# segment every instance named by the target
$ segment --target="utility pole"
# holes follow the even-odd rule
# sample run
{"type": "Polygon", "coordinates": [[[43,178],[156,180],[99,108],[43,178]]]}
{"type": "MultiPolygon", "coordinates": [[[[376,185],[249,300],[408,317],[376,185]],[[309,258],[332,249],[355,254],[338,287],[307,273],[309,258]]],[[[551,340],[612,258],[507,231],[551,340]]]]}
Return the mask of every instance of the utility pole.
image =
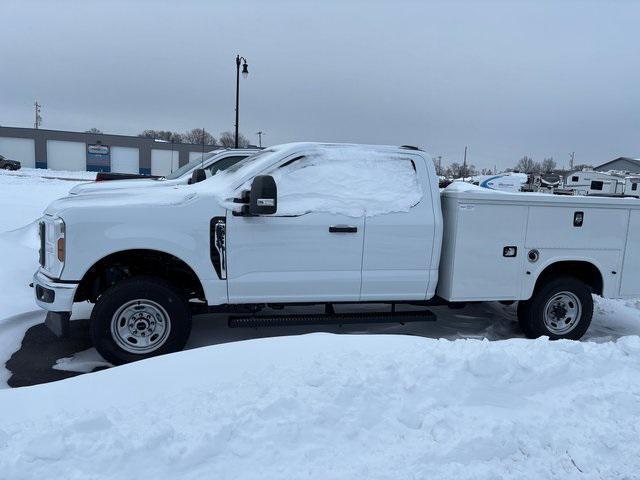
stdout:
{"type": "Polygon", "coordinates": [[[570,157],[569,170],[573,170],[574,166],[574,164],[575,152],[571,152],[570,157]]]}
{"type": "Polygon", "coordinates": [[[260,131],[255,133],[259,136],[259,147],[262,148],[262,135],[264,135],[264,132],[260,131]]]}
{"type": "MultiPolygon", "coordinates": [[[[201,168],[204,168],[204,163],[203,165],[204,160],[205,146],[205,129],[203,126],[202,131],[202,135],[201,139],[202,143],[201,165],[201,168]]],[[[236,141],[237,143],[237,138],[236,141]]]]}
{"type": "Polygon", "coordinates": [[[243,57],[237,54],[236,61],[237,72],[236,79],[236,84],[235,127],[235,148],[237,149],[239,146],[239,88],[240,68],[241,63],[242,65],[242,74],[243,78],[247,78],[248,74],[248,67],[247,60],[243,57]]]}
{"type": "Polygon", "coordinates": [[[468,148],[469,147],[465,146],[464,155],[462,173],[462,175],[463,181],[465,177],[467,172],[467,152],[468,148]]]}
{"type": "Polygon", "coordinates": [[[42,118],[40,114],[41,110],[41,106],[38,102],[37,99],[34,104],[35,110],[35,116],[34,129],[38,129],[42,121],[42,118]]]}

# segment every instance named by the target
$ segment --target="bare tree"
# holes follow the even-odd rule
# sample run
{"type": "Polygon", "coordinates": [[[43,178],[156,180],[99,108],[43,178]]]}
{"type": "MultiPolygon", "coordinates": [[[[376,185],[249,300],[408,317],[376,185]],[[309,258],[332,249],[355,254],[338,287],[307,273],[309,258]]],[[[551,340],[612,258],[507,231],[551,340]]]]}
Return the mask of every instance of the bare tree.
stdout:
{"type": "Polygon", "coordinates": [[[183,143],[183,137],[180,133],[169,131],[159,130],[147,129],[137,136],[142,137],[156,139],[176,143],[183,143]]]}
{"type": "Polygon", "coordinates": [[[185,143],[199,144],[212,145],[217,145],[217,141],[213,135],[202,128],[195,128],[183,134],[183,139],[185,143]]]}
{"type": "Polygon", "coordinates": [[[446,176],[450,178],[465,178],[476,175],[477,171],[474,165],[462,165],[456,162],[452,162],[446,170],[446,176]]]}
{"type": "MultiPolygon", "coordinates": [[[[235,147],[235,134],[229,131],[224,131],[226,132],[221,133],[219,137],[219,143],[224,147],[231,148],[235,147]]],[[[238,138],[238,148],[246,148],[250,143],[248,138],[243,135],[244,134],[239,133],[238,138]]]]}
{"type": "Polygon", "coordinates": [[[544,159],[541,164],[541,172],[544,173],[549,173],[553,172],[556,168],[556,163],[553,159],[553,157],[549,157],[544,159]]]}
{"type": "Polygon", "coordinates": [[[573,171],[592,170],[593,170],[594,167],[592,165],[584,164],[577,164],[579,165],[574,165],[573,170],[573,171]]]}
{"type": "Polygon", "coordinates": [[[446,177],[451,178],[458,178],[458,174],[460,170],[460,164],[456,162],[452,162],[446,169],[445,171],[446,177]]]}
{"type": "Polygon", "coordinates": [[[531,157],[525,156],[518,161],[516,166],[516,170],[520,172],[527,173],[538,173],[540,170],[540,164],[536,163],[531,157]]]}
{"type": "Polygon", "coordinates": [[[85,131],[84,133],[96,134],[100,134],[104,133],[100,130],[94,127],[90,129],[85,131]]]}

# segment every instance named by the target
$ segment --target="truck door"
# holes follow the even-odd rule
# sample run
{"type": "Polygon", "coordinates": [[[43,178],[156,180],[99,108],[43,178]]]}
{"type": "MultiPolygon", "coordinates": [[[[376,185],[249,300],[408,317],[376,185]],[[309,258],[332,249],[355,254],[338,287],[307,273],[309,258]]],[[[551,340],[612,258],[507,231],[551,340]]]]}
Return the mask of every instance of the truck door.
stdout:
{"type": "MultiPolygon", "coordinates": [[[[279,213],[256,217],[234,216],[230,211],[226,218],[227,275],[229,303],[357,301],[360,295],[364,226],[364,218],[309,210],[293,214],[279,213]]],[[[281,197],[279,188],[278,197],[278,211],[285,202],[306,202],[303,191],[289,199],[281,197]]],[[[305,183],[305,171],[301,170],[298,179],[305,183]]],[[[313,169],[307,169],[309,175],[313,175],[313,169]]]]}
{"type": "MultiPolygon", "coordinates": [[[[417,155],[411,159],[408,155],[407,159],[394,160],[410,162],[417,180],[423,191],[422,198],[407,211],[390,213],[368,217],[365,221],[365,230],[361,300],[422,300],[433,295],[438,277],[438,265],[440,234],[436,229],[441,229],[439,196],[435,197],[438,205],[434,204],[428,170],[423,158],[417,155]]],[[[439,195],[436,184],[432,189],[439,195]]]]}

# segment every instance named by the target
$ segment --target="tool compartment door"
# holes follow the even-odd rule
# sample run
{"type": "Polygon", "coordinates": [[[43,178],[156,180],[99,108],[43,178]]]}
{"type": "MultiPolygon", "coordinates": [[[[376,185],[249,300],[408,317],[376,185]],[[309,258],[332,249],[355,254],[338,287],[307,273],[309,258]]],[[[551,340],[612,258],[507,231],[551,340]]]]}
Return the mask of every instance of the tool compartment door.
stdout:
{"type": "Polygon", "coordinates": [[[443,238],[443,253],[438,290],[439,295],[449,301],[498,300],[518,299],[521,290],[527,210],[526,206],[502,204],[457,202],[447,198],[445,210],[445,234],[443,238]]]}
{"type": "Polygon", "coordinates": [[[630,210],[629,225],[623,264],[620,291],[620,296],[635,296],[640,295],[640,210],[630,210]]]}

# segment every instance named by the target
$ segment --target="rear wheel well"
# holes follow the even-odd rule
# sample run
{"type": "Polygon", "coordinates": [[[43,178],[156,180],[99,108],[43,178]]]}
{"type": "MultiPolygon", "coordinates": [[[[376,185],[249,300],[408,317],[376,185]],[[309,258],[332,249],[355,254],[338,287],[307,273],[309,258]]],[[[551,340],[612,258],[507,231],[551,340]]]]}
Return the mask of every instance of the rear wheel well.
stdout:
{"type": "Polygon", "coordinates": [[[544,269],[538,277],[534,291],[539,289],[543,285],[550,280],[562,276],[570,276],[581,281],[590,287],[593,293],[600,295],[603,293],[603,278],[601,273],[597,267],[591,263],[584,261],[562,261],[551,264],[544,269]]]}
{"type": "Polygon", "coordinates": [[[118,252],[109,255],[96,262],[85,274],[80,283],[75,295],[74,302],[87,300],[95,302],[106,289],[124,279],[142,275],[161,278],[173,285],[188,300],[194,298],[205,300],[204,290],[196,274],[185,262],[171,254],[154,250],[138,249],[118,252]]]}

